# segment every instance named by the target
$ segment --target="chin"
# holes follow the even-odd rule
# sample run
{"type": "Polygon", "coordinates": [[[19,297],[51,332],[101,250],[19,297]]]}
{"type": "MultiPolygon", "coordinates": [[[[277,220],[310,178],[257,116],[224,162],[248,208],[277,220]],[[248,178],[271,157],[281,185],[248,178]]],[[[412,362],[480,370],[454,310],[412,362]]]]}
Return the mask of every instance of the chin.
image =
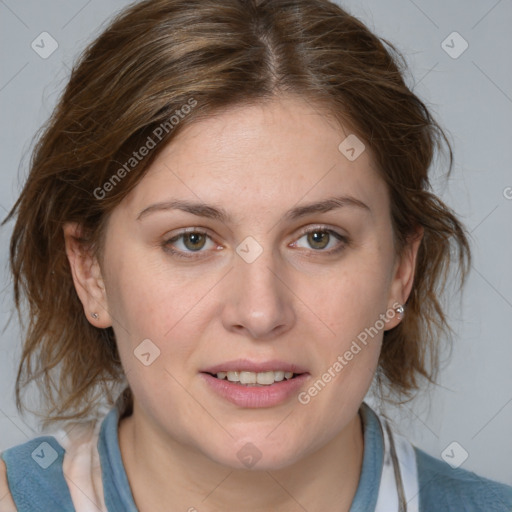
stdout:
{"type": "Polygon", "coordinates": [[[239,470],[262,471],[283,469],[292,465],[304,456],[304,442],[299,440],[296,445],[284,445],[282,440],[271,442],[263,436],[256,435],[251,438],[246,436],[243,441],[237,441],[223,448],[221,452],[210,452],[209,457],[215,462],[233,469],[239,470]]]}

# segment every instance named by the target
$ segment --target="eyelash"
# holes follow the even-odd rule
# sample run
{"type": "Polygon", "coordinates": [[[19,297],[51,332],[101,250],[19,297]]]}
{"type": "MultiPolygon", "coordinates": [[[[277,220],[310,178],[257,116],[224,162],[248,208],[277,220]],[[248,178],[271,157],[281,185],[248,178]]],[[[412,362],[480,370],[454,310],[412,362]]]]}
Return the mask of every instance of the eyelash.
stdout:
{"type": "MultiPolygon", "coordinates": [[[[200,257],[199,254],[206,251],[182,251],[171,248],[171,243],[175,242],[185,235],[190,233],[203,235],[212,240],[206,231],[198,228],[192,228],[181,232],[171,238],[164,241],[162,245],[165,251],[179,258],[189,259],[196,259],[200,257]]],[[[349,238],[335,231],[324,226],[315,226],[301,231],[297,240],[310,233],[317,232],[327,233],[337,239],[341,243],[338,247],[329,250],[317,249],[310,249],[315,253],[321,253],[327,255],[333,255],[342,251],[349,243],[349,238]]]]}

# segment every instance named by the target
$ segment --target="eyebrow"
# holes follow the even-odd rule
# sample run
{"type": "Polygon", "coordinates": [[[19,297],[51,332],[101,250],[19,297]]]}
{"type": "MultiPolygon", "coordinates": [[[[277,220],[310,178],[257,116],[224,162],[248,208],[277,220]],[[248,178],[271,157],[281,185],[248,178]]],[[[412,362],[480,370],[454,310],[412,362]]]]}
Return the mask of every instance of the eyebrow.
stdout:
{"type": "MultiPolygon", "coordinates": [[[[151,205],[141,211],[137,217],[137,221],[154,212],[172,210],[176,209],[190,213],[197,216],[213,219],[226,223],[232,222],[232,219],[225,209],[212,206],[204,203],[181,200],[170,200],[151,205]]],[[[354,197],[345,195],[334,197],[300,206],[296,206],[284,214],[283,219],[291,221],[318,212],[324,213],[336,209],[344,207],[357,208],[371,213],[370,207],[360,200],[354,197]]]]}

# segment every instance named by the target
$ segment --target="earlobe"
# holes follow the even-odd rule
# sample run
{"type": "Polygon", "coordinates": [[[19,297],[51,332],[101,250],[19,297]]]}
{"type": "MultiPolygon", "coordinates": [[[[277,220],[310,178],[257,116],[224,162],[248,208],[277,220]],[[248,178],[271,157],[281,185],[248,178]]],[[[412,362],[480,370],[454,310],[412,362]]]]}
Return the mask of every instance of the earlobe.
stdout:
{"type": "Polygon", "coordinates": [[[99,263],[92,250],[85,245],[81,236],[81,227],[76,223],[66,223],[63,228],[66,252],[69,263],[76,292],[84,308],[84,313],[91,324],[99,328],[106,328],[112,325],[111,318],[109,313],[106,292],[99,263]]]}
{"type": "Polygon", "coordinates": [[[395,313],[387,323],[386,331],[391,329],[400,323],[406,314],[405,304],[411,292],[414,281],[417,256],[423,237],[424,230],[422,226],[418,226],[414,235],[409,238],[408,242],[395,266],[393,279],[390,290],[388,310],[392,309],[395,313]]]}

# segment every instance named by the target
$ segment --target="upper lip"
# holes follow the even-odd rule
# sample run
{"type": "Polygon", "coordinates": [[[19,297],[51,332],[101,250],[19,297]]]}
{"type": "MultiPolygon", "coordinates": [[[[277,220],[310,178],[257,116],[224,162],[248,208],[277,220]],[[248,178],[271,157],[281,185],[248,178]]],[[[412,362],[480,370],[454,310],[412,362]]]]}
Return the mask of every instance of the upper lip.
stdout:
{"type": "Polygon", "coordinates": [[[257,362],[246,359],[239,359],[220,363],[202,370],[203,373],[208,373],[215,374],[224,371],[247,371],[256,373],[268,371],[282,371],[296,373],[298,374],[307,372],[307,370],[296,364],[291,363],[278,360],[270,360],[257,362]]]}

